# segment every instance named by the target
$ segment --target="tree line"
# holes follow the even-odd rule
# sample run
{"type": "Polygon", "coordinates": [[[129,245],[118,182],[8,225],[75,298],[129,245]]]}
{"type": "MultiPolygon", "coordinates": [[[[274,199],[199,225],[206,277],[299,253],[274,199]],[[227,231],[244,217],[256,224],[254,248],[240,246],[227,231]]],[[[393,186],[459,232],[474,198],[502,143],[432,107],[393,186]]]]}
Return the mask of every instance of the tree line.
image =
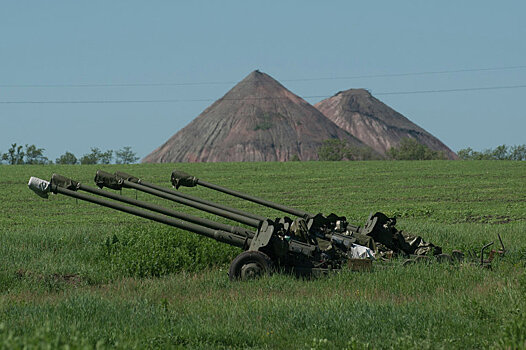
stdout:
{"type": "MultiPolygon", "coordinates": [[[[434,150],[412,138],[403,138],[398,146],[390,148],[386,153],[386,158],[381,158],[368,147],[356,147],[350,146],[344,141],[337,139],[333,139],[325,140],[322,145],[318,150],[318,154],[319,160],[326,161],[359,160],[373,160],[377,159],[400,160],[445,160],[447,158],[444,152],[434,150]]],[[[511,160],[522,161],[526,160],[526,144],[513,146],[500,145],[493,149],[489,149],[479,152],[470,148],[462,149],[457,152],[460,160],[511,160]]]]}
{"type": "Polygon", "coordinates": [[[399,160],[430,160],[447,159],[446,155],[441,151],[436,151],[431,149],[425,145],[421,144],[416,140],[411,138],[403,138],[398,146],[390,148],[386,153],[386,157],[382,157],[376,153],[369,147],[362,147],[350,146],[344,141],[337,139],[333,139],[325,140],[322,145],[318,150],[318,154],[319,160],[326,161],[359,160],[378,160],[382,159],[399,160]]]}
{"type": "MultiPolygon", "coordinates": [[[[130,164],[135,163],[140,159],[129,145],[117,150],[109,150],[103,151],[96,147],[91,148],[89,152],[78,158],[72,153],[67,151],[53,162],[44,155],[45,149],[33,145],[20,145],[13,143],[6,153],[1,153],[0,163],[13,165],[24,164],[111,164],[114,160],[115,164],[130,164]]],[[[397,147],[390,148],[386,153],[386,158],[382,158],[369,147],[357,147],[348,145],[345,141],[334,139],[325,140],[318,150],[319,160],[326,161],[361,160],[377,160],[381,159],[400,160],[435,160],[448,159],[442,151],[431,150],[428,146],[421,144],[416,140],[411,138],[404,138],[397,147]]],[[[505,160],[526,161],[526,144],[512,146],[500,145],[493,149],[486,149],[482,151],[476,151],[469,147],[458,151],[457,154],[461,160],[505,160]]]]}
{"type": "Polygon", "coordinates": [[[493,149],[486,149],[482,151],[476,151],[469,147],[464,149],[459,150],[457,153],[460,159],[467,160],[509,160],[522,161],[526,160],[526,143],[521,145],[516,145],[512,146],[500,145],[493,149]]]}
{"type": "Polygon", "coordinates": [[[72,153],[67,151],[62,155],[57,158],[54,162],[44,155],[45,149],[32,145],[25,144],[24,146],[13,143],[6,153],[1,153],[0,163],[13,165],[28,164],[105,164],[111,164],[113,161],[117,164],[129,164],[136,163],[139,159],[130,146],[126,146],[118,150],[110,150],[102,151],[96,147],[91,148],[89,153],[87,153],[78,158],[72,153]]]}

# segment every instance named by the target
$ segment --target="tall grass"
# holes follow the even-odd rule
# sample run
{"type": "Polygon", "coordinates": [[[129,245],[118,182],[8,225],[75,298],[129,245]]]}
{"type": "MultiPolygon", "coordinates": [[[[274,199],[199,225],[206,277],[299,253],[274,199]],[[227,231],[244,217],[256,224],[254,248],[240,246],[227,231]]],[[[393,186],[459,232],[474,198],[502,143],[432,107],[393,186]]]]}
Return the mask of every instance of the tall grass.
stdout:
{"type": "MultiPolygon", "coordinates": [[[[302,280],[279,274],[246,283],[230,283],[227,277],[228,264],[240,250],[199,236],[61,196],[53,196],[47,201],[32,194],[25,185],[30,175],[48,178],[54,171],[91,185],[96,166],[0,166],[0,192],[2,199],[0,222],[0,344],[5,348],[115,347],[124,348],[166,347],[171,348],[313,348],[317,349],[404,348],[526,348],[526,237],[525,164],[520,162],[346,162],[236,163],[161,165],[103,166],[108,171],[122,170],[167,187],[171,169],[176,166],[205,180],[313,212],[335,213],[347,216],[352,223],[361,224],[373,210],[399,215],[398,227],[442,246],[446,252],[457,249],[476,254],[482,245],[491,241],[498,243],[496,234],[500,233],[508,249],[505,259],[494,262],[492,269],[481,269],[476,263],[415,265],[403,267],[401,260],[377,265],[369,273],[354,273],[346,270],[313,280],[302,280]]],[[[184,191],[271,217],[281,216],[278,212],[201,188],[192,188],[184,191]]],[[[215,220],[228,221],[139,193],[139,199],[149,200],[215,220]]],[[[135,197],[135,191],[124,190],[123,195],[135,197]]]]}

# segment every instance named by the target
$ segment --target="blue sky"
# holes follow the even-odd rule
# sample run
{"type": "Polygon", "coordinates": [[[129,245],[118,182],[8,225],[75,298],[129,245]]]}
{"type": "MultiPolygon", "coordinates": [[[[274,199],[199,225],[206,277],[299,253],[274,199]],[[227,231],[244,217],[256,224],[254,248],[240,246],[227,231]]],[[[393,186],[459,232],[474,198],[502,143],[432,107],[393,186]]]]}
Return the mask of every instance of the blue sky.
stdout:
{"type": "MultiPolygon", "coordinates": [[[[203,111],[214,100],[219,98],[255,68],[269,74],[299,96],[328,96],[350,88],[366,88],[376,93],[526,85],[526,1],[191,1],[0,1],[0,152],[6,152],[11,143],[35,144],[46,149],[46,155],[53,160],[67,150],[81,156],[91,148],[116,149],[129,145],[143,158],[203,111]],[[349,77],[492,68],[521,67],[522,68],[415,75],[316,80],[300,79],[349,77]],[[36,101],[125,101],[164,100],[184,101],[145,103],[5,103],[36,101]],[[219,82],[214,84],[147,86],[117,86],[121,84],[169,84],[219,82]]],[[[381,100],[439,138],[454,150],[469,147],[480,150],[503,144],[525,144],[526,114],[523,106],[526,95],[526,88],[509,89],[412,94],[377,95],[381,100]]],[[[313,104],[323,98],[306,98],[313,104]]]]}

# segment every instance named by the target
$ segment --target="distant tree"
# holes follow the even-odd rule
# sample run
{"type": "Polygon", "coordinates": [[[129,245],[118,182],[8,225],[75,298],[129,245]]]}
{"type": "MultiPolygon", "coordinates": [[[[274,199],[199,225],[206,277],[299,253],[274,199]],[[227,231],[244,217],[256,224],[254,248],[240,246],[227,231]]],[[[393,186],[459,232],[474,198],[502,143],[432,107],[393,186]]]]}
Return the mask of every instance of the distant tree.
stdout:
{"type": "Polygon", "coordinates": [[[12,165],[21,164],[47,164],[51,163],[48,158],[44,156],[45,149],[36,147],[34,144],[30,145],[26,144],[25,146],[17,145],[17,143],[13,143],[6,153],[3,153],[1,156],[2,161],[6,161],[7,163],[12,165]]]}
{"type": "Polygon", "coordinates": [[[501,146],[497,146],[491,153],[492,158],[496,160],[509,160],[508,153],[508,147],[505,145],[499,145],[501,146]]]}
{"type": "Polygon", "coordinates": [[[137,157],[135,152],[133,152],[130,146],[126,146],[121,149],[116,151],[115,150],[116,164],[131,164],[136,162],[140,158],[138,157],[137,157]]]}
{"type": "Polygon", "coordinates": [[[349,151],[346,142],[338,139],[329,139],[323,141],[322,146],[318,150],[318,156],[320,161],[339,161],[344,160],[347,156],[349,151]]]}
{"type": "Polygon", "coordinates": [[[26,143],[25,148],[25,164],[49,164],[50,162],[48,158],[44,156],[44,151],[46,150],[42,148],[38,148],[34,145],[27,145],[26,143]]]}
{"type": "Polygon", "coordinates": [[[97,148],[92,148],[91,151],[91,153],[82,155],[79,161],[80,161],[80,163],[84,165],[87,164],[96,164],[98,163],[100,150],[97,148]]]}
{"type": "Polygon", "coordinates": [[[69,152],[70,151],[66,151],[66,153],[62,155],[58,158],[56,160],[56,164],[76,164],[79,162],[75,155],[74,154],[69,152]]]}
{"type": "Polygon", "coordinates": [[[487,149],[481,152],[475,151],[472,148],[468,147],[469,148],[459,150],[457,154],[461,160],[489,160],[493,159],[493,150],[489,149],[487,149]]]}
{"type": "Polygon", "coordinates": [[[458,157],[462,160],[469,160],[473,159],[473,155],[474,151],[472,148],[468,147],[469,148],[462,149],[457,152],[458,157]]]}
{"type": "Polygon", "coordinates": [[[509,151],[509,158],[510,160],[521,161],[525,161],[526,159],[526,144],[524,144],[520,145],[512,146],[509,151]]]}
{"type": "Polygon", "coordinates": [[[420,143],[416,140],[412,138],[403,138],[400,142],[399,146],[390,148],[387,152],[388,157],[394,160],[429,160],[446,159],[445,155],[443,152],[432,150],[428,147],[420,143]]]}
{"type": "Polygon", "coordinates": [[[460,159],[465,160],[518,160],[516,161],[526,160],[526,144],[509,147],[505,145],[500,145],[493,149],[486,149],[480,152],[475,151],[471,148],[462,149],[457,152],[460,159]]]}
{"type": "Polygon", "coordinates": [[[113,150],[107,150],[106,152],[102,152],[99,159],[101,165],[102,164],[110,164],[112,160],[113,156],[113,150]]]}
{"type": "Polygon", "coordinates": [[[318,154],[319,160],[324,161],[331,161],[354,160],[366,160],[381,159],[379,155],[371,148],[366,146],[364,147],[350,146],[344,141],[337,139],[329,139],[323,141],[322,146],[318,148],[318,154]]]}
{"type": "Polygon", "coordinates": [[[24,164],[24,158],[25,154],[23,150],[23,146],[21,145],[17,145],[17,143],[13,143],[6,153],[2,154],[2,160],[7,162],[9,164],[13,165],[20,164],[24,164]]]}
{"type": "Polygon", "coordinates": [[[99,148],[95,147],[96,148],[91,148],[91,152],[87,154],[84,154],[80,159],[80,163],[83,164],[110,164],[113,156],[113,150],[107,150],[106,152],[102,152],[99,148]]]}

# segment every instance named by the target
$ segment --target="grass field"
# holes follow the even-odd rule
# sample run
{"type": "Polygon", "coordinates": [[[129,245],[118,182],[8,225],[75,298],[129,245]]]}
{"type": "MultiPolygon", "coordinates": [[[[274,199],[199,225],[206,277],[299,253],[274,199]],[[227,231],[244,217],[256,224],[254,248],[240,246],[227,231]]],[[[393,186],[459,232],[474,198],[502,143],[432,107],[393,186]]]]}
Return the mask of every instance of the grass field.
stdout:
{"type": "MultiPolygon", "coordinates": [[[[100,166],[0,166],[0,343],[2,348],[107,348],[279,348],[283,349],[452,348],[526,348],[526,162],[484,161],[426,161],[404,162],[373,161],[369,162],[322,162],[110,165],[100,166]],[[505,259],[495,262],[491,270],[467,263],[459,265],[436,264],[401,267],[401,260],[388,264],[375,264],[373,271],[361,273],[345,271],[314,280],[302,280],[279,274],[249,282],[230,283],[227,274],[229,262],[241,251],[206,238],[63,196],[42,199],[33,194],[26,185],[30,175],[48,179],[55,172],[91,185],[97,168],[111,172],[121,170],[167,187],[174,166],[208,181],[312,212],[335,213],[346,216],[351,223],[362,224],[373,210],[398,216],[398,228],[420,235],[449,252],[454,249],[470,252],[497,238],[499,232],[509,250],[505,259]]],[[[183,191],[276,218],[281,213],[201,188],[191,188],[183,191]]],[[[180,205],[168,203],[138,192],[137,197],[181,209],[180,205]]],[[[135,197],[135,191],[123,189],[123,195],[135,197]]],[[[213,215],[199,215],[218,220],[213,215]]]]}

